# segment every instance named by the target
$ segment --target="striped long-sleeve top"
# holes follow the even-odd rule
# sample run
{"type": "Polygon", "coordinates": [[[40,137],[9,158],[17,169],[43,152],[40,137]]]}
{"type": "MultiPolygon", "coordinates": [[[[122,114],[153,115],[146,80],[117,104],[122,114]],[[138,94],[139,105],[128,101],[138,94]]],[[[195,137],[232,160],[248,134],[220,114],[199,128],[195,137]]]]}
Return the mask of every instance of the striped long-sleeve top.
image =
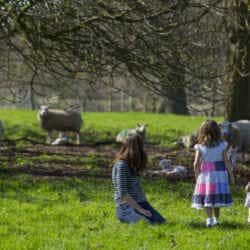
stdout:
{"type": "Polygon", "coordinates": [[[146,198],[144,193],[141,187],[141,180],[140,176],[136,175],[132,169],[128,166],[127,162],[120,160],[114,164],[112,174],[112,180],[114,187],[114,198],[117,205],[118,205],[125,202],[122,200],[125,196],[129,194],[136,202],[142,202],[146,201],[146,198]]]}

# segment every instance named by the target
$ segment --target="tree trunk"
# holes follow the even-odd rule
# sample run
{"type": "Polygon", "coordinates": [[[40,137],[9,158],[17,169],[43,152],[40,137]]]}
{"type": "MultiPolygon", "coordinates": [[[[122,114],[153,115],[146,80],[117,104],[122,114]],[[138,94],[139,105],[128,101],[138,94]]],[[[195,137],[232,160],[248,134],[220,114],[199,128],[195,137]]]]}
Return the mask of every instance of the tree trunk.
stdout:
{"type": "Polygon", "coordinates": [[[226,83],[226,112],[225,116],[227,120],[231,121],[235,121],[241,119],[246,119],[250,120],[250,54],[250,37],[248,27],[250,19],[249,18],[248,8],[247,4],[239,0],[235,0],[233,5],[235,18],[234,22],[234,27],[229,35],[230,39],[230,48],[229,63],[232,70],[231,70],[230,74],[226,83]]]}
{"type": "Polygon", "coordinates": [[[35,102],[35,98],[33,88],[30,88],[30,106],[32,110],[35,110],[36,108],[35,102]]]}
{"type": "MultiPolygon", "coordinates": [[[[185,75],[184,71],[180,68],[177,67],[176,69],[172,69],[170,70],[168,75],[166,81],[169,84],[165,85],[162,85],[162,96],[158,110],[159,113],[163,113],[168,112],[166,113],[185,114],[189,114],[189,112],[187,108],[187,101],[185,87],[184,88],[185,75]]],[[[178,50],[174,50],[173,57],[173,64],[179,65],[180,58],[181,56],[179,51],[178,50]]]]}
{"type": "Polygon", "coordinates": [[[35,102],[35,97],[34,88],[35,78],[37,73],[37,69],[35,69],[32,75],[32,77],[30,83],[29,90],[30,106],[32,110],[35,110],[36,107],[35,102]]]}
{"type": "Polygon", "coordinates": [[[129,96],[129,110],[130,112],[134,111],[133,108],[133,97],[131,96],[129,96]]]}
{"type": "Polygon", "coordinates": [[[121,106],[120,111],[123,112],[125,111],[125,95],[123,91],[121,91],[120,94],[120,102],[121,106]]]}
{"type": "Polygon", "coordinates": [[[216,93],[217,95],[216,88],[216,82],[213,82],[212,89],[212,101],[211,99],[212,103],[212,106],[210,114],[211,117],[214,117],[216,114],[216,93]]]}
{"type": "Polygon", "coordinates": [[[188,114],[186,95],[184,87],[173,86],[169,87],[163,87],[163,91],[164,97],[162,97],[158,110],[158,113],[167,113],[184,114],[188,114]]]}
{"type": "Polygon", "coordinates": [[[108,111],[111,112],[114,110],[112,109],[113,107],[113,97],[112,90],[110,90],[108,104],[108,111]]]}

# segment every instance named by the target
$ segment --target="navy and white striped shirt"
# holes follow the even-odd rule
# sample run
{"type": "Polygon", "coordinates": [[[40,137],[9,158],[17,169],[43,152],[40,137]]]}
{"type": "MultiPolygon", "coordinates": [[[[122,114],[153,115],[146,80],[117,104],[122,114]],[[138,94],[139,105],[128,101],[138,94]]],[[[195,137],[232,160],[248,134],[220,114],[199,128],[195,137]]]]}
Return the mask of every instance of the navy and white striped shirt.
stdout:
{"type": "Polygon", "coordinates": [[[136,202],[142,202],[146,201],[146,198],[144,193],[141,187],[141,180],[140,176],[136,175],[133,170],[129,167],[127,162],[122,160],[119,160],[114,164],[112,172],[112,180],[114,187],[115,191],[114,196],[117,206],[118,205],[125,202],[122,200],[125,196],[129,194],[136,202]]]}

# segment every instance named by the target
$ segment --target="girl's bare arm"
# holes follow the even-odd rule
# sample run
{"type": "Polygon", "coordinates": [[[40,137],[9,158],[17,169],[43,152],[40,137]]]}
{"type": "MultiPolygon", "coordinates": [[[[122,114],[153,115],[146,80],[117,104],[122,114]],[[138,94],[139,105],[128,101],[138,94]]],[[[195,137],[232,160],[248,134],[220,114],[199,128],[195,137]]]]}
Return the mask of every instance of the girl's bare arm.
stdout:
{"type": "Polygon", "coordinates": [[[133,208],[139,212],[143,214],[148,217],[152,217],[152,215],[150,211],[143,208],[133,199],[131,195],[127,194],[123,199],[125,201],[133,208]]]}
{"type": "Polygon", "coordinates": [[[201,160],[201,156],[199,151],[196,151],[194,163],[193,165],[194,167],[195,178],[197,179],[198,175],[199,175],[199,171],[201,160]]]}

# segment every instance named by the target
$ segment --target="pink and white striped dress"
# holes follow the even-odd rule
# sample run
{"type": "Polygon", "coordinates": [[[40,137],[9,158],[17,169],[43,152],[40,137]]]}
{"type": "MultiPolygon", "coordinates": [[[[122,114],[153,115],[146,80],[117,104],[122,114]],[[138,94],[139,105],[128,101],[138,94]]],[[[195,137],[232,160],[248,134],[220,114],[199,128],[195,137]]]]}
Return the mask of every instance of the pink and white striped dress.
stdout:
{"type": "Polygon", "coordinates": [[[227,147],[227,142],[223,141],[217,145],[213,147],[207,147],[203,145],[199,144],[194,145],[195,150],[199,151],[201,156],[202,162],[200,168],[199,174],[196,183],[194,193],[192,199],[192,207],[194,208],[201,209],[205,207],[225,207],[233,205],[233,202],[229,187],[228,173],[224,163],[223,156],[223,152],[227,147]]]}

